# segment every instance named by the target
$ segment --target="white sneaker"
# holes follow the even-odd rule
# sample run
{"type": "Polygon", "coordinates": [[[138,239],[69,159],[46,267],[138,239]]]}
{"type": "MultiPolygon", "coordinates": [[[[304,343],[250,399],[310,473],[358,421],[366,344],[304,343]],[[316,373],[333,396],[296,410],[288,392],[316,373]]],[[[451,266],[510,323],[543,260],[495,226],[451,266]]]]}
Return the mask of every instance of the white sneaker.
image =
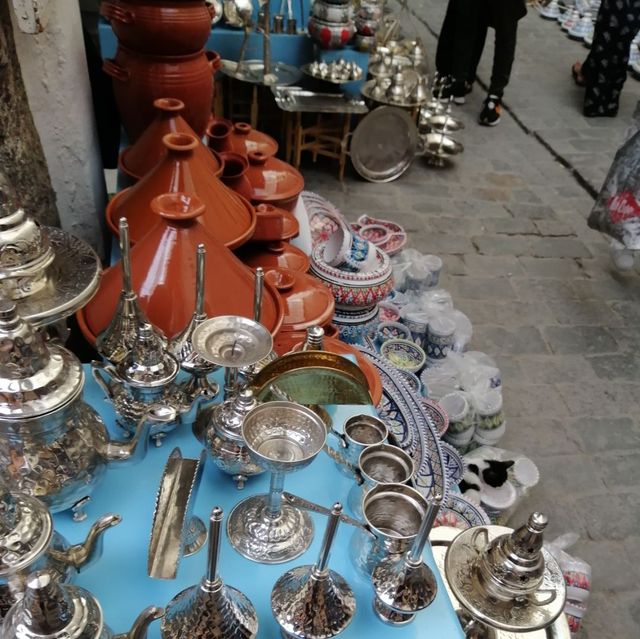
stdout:
{"type": "Polygon", "coordinates": [[[623,244],[615,239],[611,241],[610,248],[610,255],[617,269],[624,271],[628,271],[633,269],[635,264],[635,255],[633,250],[625,248],[623,244]]]}

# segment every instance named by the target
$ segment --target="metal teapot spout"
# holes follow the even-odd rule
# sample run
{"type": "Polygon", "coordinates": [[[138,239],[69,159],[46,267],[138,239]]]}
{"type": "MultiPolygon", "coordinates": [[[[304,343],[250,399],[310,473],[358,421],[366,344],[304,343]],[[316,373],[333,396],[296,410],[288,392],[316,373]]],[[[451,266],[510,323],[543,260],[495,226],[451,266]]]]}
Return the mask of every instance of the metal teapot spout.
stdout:
{"type": "Polygon", "coordinates": [[[109,462],[114,461],[135,463],[140,461],[146,456],[151,428],[153,423],[166,423],[174,421],[177,417],[177,410],[171,406],[154,404],[147,409],[138,422],[133,436],[128,442],[116,441],[104,441],[99,447],[99,454],[109,462]]]}
{"type": "Polygon", "coordinates": [[[113,401],[114,399],[114,393],[111,384],[123,385],[124,381],[113,366],[97,361],[91,361],[91,373],[94,379],[103,391],[108,400],[113,401]]]}
{"type": "Polygon", "coordinates": [[[129,632],[115,635],[112,639],[146,639],[149,626],[154,621],[164,616],[165,610],[162,608],[155,606],[149,606],[138,615],[129,632]]]}
{"type": "Polygon", "coordinates": [[[49,550],[49,554],[52,559],[61,561],[68,565],[72,566],[78,571],[94,563],[102,556],[103,548],[103,535],[110,528],[119,524],[123,520],[119,515],[110,513],[102,516],[93,524],[84,542],[71,546],[66,551],[49,550]]]}

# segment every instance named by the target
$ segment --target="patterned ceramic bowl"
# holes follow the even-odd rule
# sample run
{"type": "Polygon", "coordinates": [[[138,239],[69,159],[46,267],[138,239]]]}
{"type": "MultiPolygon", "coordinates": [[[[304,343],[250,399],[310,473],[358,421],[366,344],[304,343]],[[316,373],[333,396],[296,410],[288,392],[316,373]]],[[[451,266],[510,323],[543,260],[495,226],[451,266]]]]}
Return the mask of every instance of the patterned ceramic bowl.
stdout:
{"type": "Polygon", "coordinates": [[[357,345],[367,345],[367,341],[373,338],[378,327],[379,322],[378,317],[378,309],[377,306],[372,309],[366,309],[366,313],[361,313],[359,317],[353,313],[346,313],[340,309],[336,308],[336,313],[333,321],[338,329],[340,339],[347,343],[357,345]]]}
{"type": "Polygon", "coordinates": [[[380,313],[380,321],[393,322],[399,322],[400,318],[400,311],[395,305],[390,302],[385,301],[379,303],[380,313]]]}
{"type": "Polygon", "coordinates": [[[383,252],[376,248],[376,259],[374,267],[371,271],[365,272],[356,272],[348,271],[329,265],[324,258],[324,241],[313,248],[311,259],[312,263],[311,268],[325,280],[337,283],[342,283],[346,281],[351,284],[364,286],[387,281],[391,277],[392,273],[390,258],[383,252]]]}
{"type": "Polygon", "coordinates": [[[443,436],[447,432],[449,425],[449,418],[442,406],[437,402],[427,398],[423,398],[420,402],[423,408],[428,414],[432,421],[439,436],[443,436]]]}
{"type": "Polygon", "coordinates": [[[419,378],[415,374],[405,370],[397,369],[400,376],[404,381],[409,389],[411,390],[412,394],[417,396],[421,395],[422,389],[422,385],[419,378]]]}
{"type": "Polygon", "coordinates": [[[410,339],[411,337],[410,331],[402,324],[398,322],[393,322],[381,321],[378,327],[375,338],[378,345],[382,345],[383,343],[392,339],[410,339]]]}
{"type": "Polygon", "coordinates": [[[426,355],[423,349],[410,340],[404,339],[393,339],[384,343],[381,347],[380,351],[381,355],[397,368],[408,371],[412,373],[416,373],[421,370],[424,365],[426,359],[426,355]]]}

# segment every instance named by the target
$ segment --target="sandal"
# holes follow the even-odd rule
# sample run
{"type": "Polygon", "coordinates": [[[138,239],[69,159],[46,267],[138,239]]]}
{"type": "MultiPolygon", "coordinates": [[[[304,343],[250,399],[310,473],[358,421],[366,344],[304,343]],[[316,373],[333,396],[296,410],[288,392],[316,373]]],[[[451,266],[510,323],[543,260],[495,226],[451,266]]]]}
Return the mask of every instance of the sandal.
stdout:
{"type": "Polygon", "coordinates": [[[585,87],[586,83],[585,79],[581,73],[582,63],[577,61],[571,68],[572,77],[576,85],[580,87],[585,87]]]}

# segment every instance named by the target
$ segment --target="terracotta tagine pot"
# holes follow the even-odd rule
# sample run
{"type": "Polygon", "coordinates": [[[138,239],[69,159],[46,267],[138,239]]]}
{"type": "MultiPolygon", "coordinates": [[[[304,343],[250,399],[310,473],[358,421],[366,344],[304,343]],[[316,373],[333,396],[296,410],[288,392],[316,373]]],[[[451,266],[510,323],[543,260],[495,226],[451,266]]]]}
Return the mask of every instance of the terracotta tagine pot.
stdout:
{"type": "MultiPolygon", "coordinates": [[[[153,102],[156,112],[156,117],[136,142],[123,150],[119,157],[119,167],[121,171],[131,178],[136,181],[145,176],[166,155],[167,149],[163,142],[163,136],[172,133],[183,133],[197,137],[195,132],[184,119],[181,115],[184,111],[185,106],[182,101],[172,98],[159,98],[153,102]]],[[[195,149],[196,155],[200,156],[205,163],[210,164],[212,170],[219,176],[222,171],[222,162],[216,152],[211,150],[209,154],[215,159],[212,163],[203,144],[195,149]]]]}
{"type": "MultiPolygon", "coordinates": [[[[379,374],[374,364],[356,347],[341,341],[336,337],[328,336],[333,326],[325,324],[324,329],[325,334],[322,339],[322,350],[342,355],[349,355],[354,356],[358,366],[366,377],[374,406],[380,403],[382,396],[382,382],[379,374]]],[[[301,349],[305,343],[307,336],[306,331],[281,331],[274,339],[274,351],[280,356],[292,351],[301,349]]]]}
{"type": "Polygon", "coordinates": [[[292,166],[274,157],[270,157],[259,151],[253,151],[248,153],[249,165],[247,176],[253,188],[253,203],[267,203],[290,211],[294,209],[298,197],[304,186],[304,180],[301,174],[292,166]]]}
{"type": "Polygon", "coordinates": [[[218,154],[223,164],[222,171],[220,177],[221,181],[228,187],[249,201],[252,199],[253,191],[251,184],[246,175],[248,168],[248,161],[244,155],[231,151],[217,152],[211,149],[212,154],[218,154]]]}
{"type": "Polygon", "coordinates": [[[104,59],[103,70],[112,77],[114,94],[124,127],[130,140],[134,142],[144,131],[155,118],[154,99],[171,96],[184,102],[185,106],[183,116],[199,137],[204,134],[211,114],[213,94],[213,76],[220,64],[220,58],[216,53],[203,51],[183,56],[150,56],[137,53],[120,45],[114,59],[104,59]]]}
{"type": "Polygon", "coordinates": [[[237,256],[248,266],[253,269],[261,267],[266,271],[273,268],[283,268],[297,271],[302,273],[306,273],[310,266],[310,258],[300,249],[286,242],[281,241],[264,243],[249,242],[236,251],[237,256]]]}
{"type": "Polygon", "coordinates": [[[100,4],[100,14],[110,21],[113,31],[121,44],[142,53],[154,55],[174,56],[195,53],[204,47],[211,30],[211,23],[213,16],[212,8],[207,7],[204,0],[102,0],[100,4]]]}
{"type": "Polygon", "coordinates": [[[331,322],[335,309],[335,301],[331,292],[320,280],[309,275],[286,269],[273,269],[266,272],[265,279],[277,289],[283,301],[285,309],[281,332],[303,330],[310,326],[321,326],[331,322]]]}
{"type": "Polygon", "coordinates": [[[246,200],[225,186],[214,174],[219,164],[207,148],[192,135],[181,133],[164,135],[163,142],[168,154],[146,176],[135,185],[120,192],[109,202],[106,212],[106,221],[113,233],[117,235],[119,219],[125,216],[129,224],[130,238],[132,245],[141,240],[158,221],[158,216],[152,211],[151,202],[156,196],[169,192],[183,192],[198,196],[205,204],[206,212],[198,219],[219,241],[229,248],[240,246],[254,234],[256,219],[254,207],[246,200]]]}
{"type": "MultiPolygon", "coordinates": [[[[184,193],[166,193],[155,198],[150,206],[160,220],[145,237],[131,249],[130,255],[133,287],[137,294],[139,304],[151,323],[161,329],[169,339],[182,331],[191,319],[195,305],[196,257],[198,244],[204,244],[207,250],[205,269],[204,313],[210,317],[222,315],[237,315],[253,317],[254,274],[229,250],[218,241],[198,219],[206,215],[204,201],[196,195],[184,193]]],[[[84,336],[91,341],[104,330],[111,320],[117,304],[122,285],[121,262],[105,271],[97,294],[81,312],[84,336]]],[[[280,296],[271,283],[266,282],[262,307],[261,323],[275,335],[282,324],[284,309],[280,296]]]]}
{"type": "Polygon", "coordinates": [[[207,137],[209,147],[218,152],[231,151],[247,157],[249,152],[258,151],[270,157],[275,156],[278,150],[278,144],[276,140],[266,134],[254,129],[247,123],[234,123],[222,118],[212,118],[207,128],[207,137]]]}
{"type": "Polygon", "coordinates": [[[289,211],[264,203],[258,204],[255,208],[257,217],[255,230],[251,241],[269,242],[287,240],[297,236],[299,232],[299,223],[295,216],[289,211]]]}

